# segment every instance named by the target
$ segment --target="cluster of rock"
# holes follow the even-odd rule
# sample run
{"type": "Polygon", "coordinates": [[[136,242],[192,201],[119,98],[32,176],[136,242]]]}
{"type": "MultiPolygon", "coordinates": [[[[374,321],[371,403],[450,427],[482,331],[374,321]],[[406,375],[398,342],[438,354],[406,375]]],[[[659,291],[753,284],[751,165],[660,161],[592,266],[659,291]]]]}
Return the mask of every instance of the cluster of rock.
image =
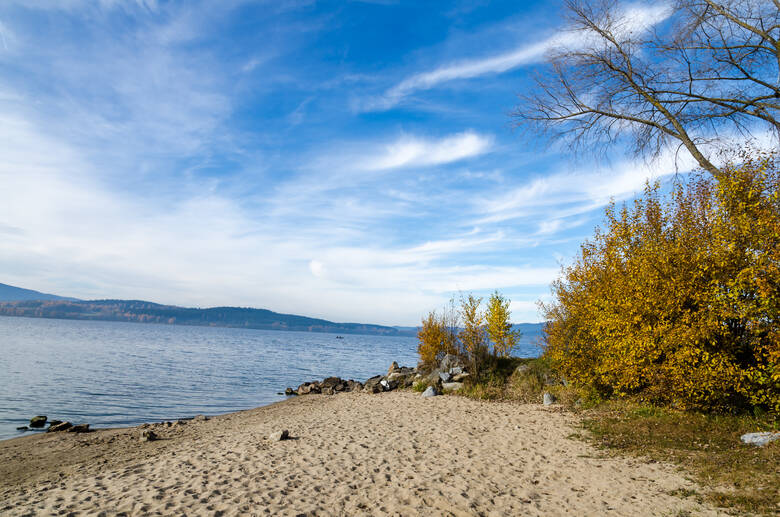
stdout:
{"type": "Polygon", "coordinates": [[[49,421],[47,416],[43,415],[34,416],[30,421],[29,426],[16,427],[18,431],[38,430],[42,430],[48,422],[49,427],[46,430],[46,432],[66,432],[81,433],[90,432],[90,424],[81,424],[75,425],[70,422],[57,420],[53,420],[49,421]]]}
{"type": "Polygon", "coordinates": [[[378,375],[370,378],[363,383],[352,380],[344,380],[338,377],[329,377],[321,381],[305,382],[296,388],[288,387],[284,393],[289,396],[295,395],[322,394],[332,395],[341,392],[356,392],[379,393],[412,387],[417,382],[422,382],[432,387],[437,395],[443,390],[456,391],[462,388],[463,382],[469,375],[461,358],[454,355],[447,355],[433,371],[425,372],[417,368],[399,366],[397,362],[393,362],[386,375],[378,375]]]}

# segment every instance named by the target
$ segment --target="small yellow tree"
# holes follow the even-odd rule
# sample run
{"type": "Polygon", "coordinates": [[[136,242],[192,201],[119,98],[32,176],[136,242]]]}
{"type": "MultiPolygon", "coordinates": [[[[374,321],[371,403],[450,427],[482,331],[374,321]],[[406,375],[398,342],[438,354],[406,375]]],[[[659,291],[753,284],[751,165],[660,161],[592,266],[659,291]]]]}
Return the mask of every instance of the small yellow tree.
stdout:
{"type": "Polygon", "coordinates": [[[447,320],[446,314],[437,314],[436,311],[431,311],[423,320],[417,334],[418,340],[418,353],[422,362],[428,365],[432,365],[438,363],[444,355],[457,353],[457,346],[454,333],[450,327],[447,320]]]}
{"type": "Polygon", "coordinates": [[[474,371],[478,371],[480,366],[488,352],[485,333],[484,320],[484,314],[480,309],[482,298],[470,294],[466,297],[461,296],[461,304],[460,311],[463,327],[459,334],[461,345],[472,364],[474,371]]]}
{"type": "Polygon", "coordinates": [[[510,320],[510,300],[504,297],[496,290],[488,300],[487,311],[485,317],[486,321],[487,333],[493,346],[493,355],[500,357],[509,357],[512,351],[521,335],[519,331],[513,330],[510,320]]]}

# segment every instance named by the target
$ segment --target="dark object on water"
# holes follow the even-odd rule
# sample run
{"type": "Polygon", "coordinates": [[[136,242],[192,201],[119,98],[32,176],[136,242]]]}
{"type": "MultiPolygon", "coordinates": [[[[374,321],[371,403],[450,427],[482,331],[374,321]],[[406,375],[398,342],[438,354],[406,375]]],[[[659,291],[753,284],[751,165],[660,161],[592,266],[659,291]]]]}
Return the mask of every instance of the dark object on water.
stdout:
{"type": "Polygon", "coordinates": [[[29,427],[32,428],[41,428],[45,426],[47,420],[47,416],[40,415],[32,418],[30,421],[29,427]]]}
{"type": "Polygon", "coordinates": [[[344,339],[344,337],[339,335],[338,336],[337,334],[336,339],[344,339]]]}
{"type": "Polygon", "coordinates": [[[26,426],[19,426],[21,427],[17,427],[16,430],[21,431],[26,431],[30,429],[26,426]]]}

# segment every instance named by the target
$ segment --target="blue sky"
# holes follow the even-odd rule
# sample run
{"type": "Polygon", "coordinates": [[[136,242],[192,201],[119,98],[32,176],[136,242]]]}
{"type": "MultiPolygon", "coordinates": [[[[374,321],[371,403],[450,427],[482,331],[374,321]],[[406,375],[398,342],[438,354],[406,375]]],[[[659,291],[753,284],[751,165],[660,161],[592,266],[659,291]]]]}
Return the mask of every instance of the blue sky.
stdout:
{"type": "MultiPolygon", "coordinates": [[[[82,298],[134,298],[190,306],[243,305],[344,321],[413,325],[460,290],[486,294],[497,288],[512,299],[514,321],[540,321],[535,301],[549,297],[549,285],[599,221],[609,199],[625,200],[641,190],[646,178],[668,175],[681,166],[667,155],[650,164],[618,151],[609,158],[577,157],[530,132],[515,130],[511,113],[552,44],[572,44],[555,3],[479,0],[444,2],[396,1],[332,2],[296,1],[4,0],[0,12],[0,282],[82,298]]],[[[656,3],[635,7],[634,18],[643,24],[664,18],[656,3]]]]}

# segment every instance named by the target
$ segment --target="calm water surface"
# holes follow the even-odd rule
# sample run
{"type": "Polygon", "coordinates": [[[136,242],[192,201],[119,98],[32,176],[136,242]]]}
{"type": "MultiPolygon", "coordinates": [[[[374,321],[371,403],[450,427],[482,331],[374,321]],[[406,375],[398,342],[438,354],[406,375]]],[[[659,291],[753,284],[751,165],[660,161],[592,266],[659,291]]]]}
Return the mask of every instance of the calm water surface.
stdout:
{"type": "Polygon", "coordinates": [[[332,375],[361,380],[386,371],[392,361],[413,366],[417,363],[415,338],[409,337],[390,337],[346,335],[341,340],[332,334],[88,321],[0,317],[0,439],[20,435],[16,427],[27,424],[33,415],[42,414],[61,420],[90,423],[94,427],[122,426],[203,414],[217,414],[264,405],[286,398],[276,394],[286,387],[332,375]]]}
{"type": "MultiPolygon", "coordinates": [[[[217,414],[260,406],[285,399],[277,393],[290,386],[333,375],[363,381],[374,375],[385,372],[393,360],[412,367],[417,363],[416,338],[346,335],[340,340],[333,334],[89,321],[0,317],[0,439],[21,435],[15,427],[26,425],[32,416],[42,414],[54,419],[90,424],[94,427],[128,426],[150,421],[169,420],[201,414],[217,414]]],[[[524,342],[518,355],[537,355],[537,348],[524,342]]]]}

